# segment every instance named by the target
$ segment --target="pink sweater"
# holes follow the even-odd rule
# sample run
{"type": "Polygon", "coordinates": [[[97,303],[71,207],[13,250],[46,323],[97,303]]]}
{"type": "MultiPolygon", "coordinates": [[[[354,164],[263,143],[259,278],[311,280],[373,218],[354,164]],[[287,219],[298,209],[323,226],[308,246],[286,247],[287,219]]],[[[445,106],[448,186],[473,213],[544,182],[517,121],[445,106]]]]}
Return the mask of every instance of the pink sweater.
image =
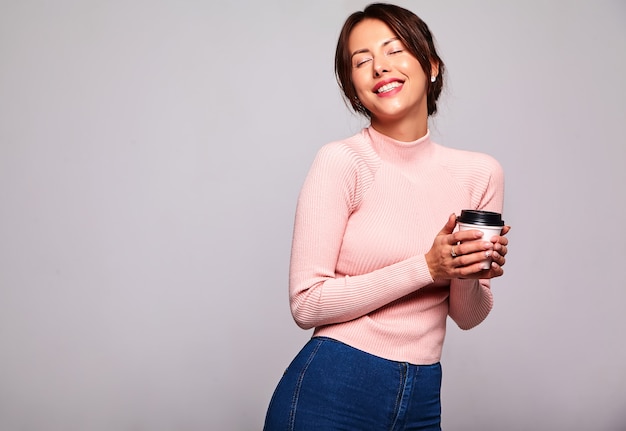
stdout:
{"type": "Polygon", "coordinates": [[[304,329],[315,328],[313,336],[327,336],[383,358],[417,364],[431,364],[440,361],[448,314],[462,329],[470,329],[484,320],[492,308],[493,300],[488,280],[432,280],[425,258],[436,235],[444,226],[450,214],[469,208],[501,212],[503,204],[503,172],[498,162],[488,155],[443,147],[431,141],[428,134],[417,141],[407,143],[393,140],[369,127],[348,139],[327,144],[319,150],[301,190],[296,212],[290,269],[290,305],[295,322],[304,329]]]}

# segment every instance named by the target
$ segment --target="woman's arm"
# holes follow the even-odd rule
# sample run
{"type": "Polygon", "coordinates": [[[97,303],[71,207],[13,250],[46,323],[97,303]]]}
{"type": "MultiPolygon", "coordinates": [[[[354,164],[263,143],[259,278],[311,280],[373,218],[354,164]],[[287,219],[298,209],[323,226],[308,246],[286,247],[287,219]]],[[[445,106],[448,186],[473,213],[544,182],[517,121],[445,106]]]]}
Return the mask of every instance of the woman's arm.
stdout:
{"type": "MultiPolygon", "coordinates": [[[[470,329],[481,323],[490,312],[493,306],[493,298],[490,286],[490,278],[502,275],[501,267],[504,263],[504,256],[506,252],[506,246],[508,242],[503,236],[510,229],[507,225],[503,230],[502,236],[494,237],[494,246],[492,251],[494,260],[492,269],[484,271],[484,278],[476,279],[452,279],[450,284],[449,315],[461,329],[470,329]]],[[[502,213],[504,194],[504,176],[501,166],[494,159],[489,159],[491,163],[491,174],[480,203],[476,209],[498,212],[502,213]]],[[[492,240],[489,238],[482,238],[486,241],[492,240]]]]}
{"type": "Polygon", "coordinates": [[[299,196],[295,220],[290,269],[290,302],[292,314],[297,324],[306,329],[318,326],[348,321],[362,316],[433,282],[423,255],[410,258],[365,274],[354,276],[337,276],[336,266],[348,219],[359,203],[362,195],[373,181],[373,174],[364,161],[343,145],[328,145],[320,150],[307,176],[299,196]]]}

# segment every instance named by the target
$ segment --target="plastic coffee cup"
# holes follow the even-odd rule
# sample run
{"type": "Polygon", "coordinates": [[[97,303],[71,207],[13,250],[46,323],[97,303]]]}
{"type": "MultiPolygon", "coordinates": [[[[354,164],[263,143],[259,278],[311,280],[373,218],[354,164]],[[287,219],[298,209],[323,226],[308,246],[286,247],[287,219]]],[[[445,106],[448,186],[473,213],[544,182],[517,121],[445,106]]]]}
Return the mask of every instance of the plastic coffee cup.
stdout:
{"type": "MultiPolygon", "coordinates": [[[[457,219],[460,231],[473,230],[478,230],[484,233],[480,241],[490,241],[492,237],[501,233],[504,223],[500,213],[488,211],[474,210],[462,210],[460,215],[457,219]]],[[[482,269],[489,269],[491,265],[492,259],[491,257],[484,259],[482,269]]]]}

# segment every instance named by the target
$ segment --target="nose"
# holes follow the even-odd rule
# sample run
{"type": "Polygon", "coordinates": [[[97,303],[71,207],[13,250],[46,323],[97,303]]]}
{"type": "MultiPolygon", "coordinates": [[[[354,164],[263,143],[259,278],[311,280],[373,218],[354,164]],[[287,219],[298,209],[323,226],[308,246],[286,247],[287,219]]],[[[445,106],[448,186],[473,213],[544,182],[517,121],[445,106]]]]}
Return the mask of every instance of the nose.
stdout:
{"type": "Polygon", "coordinates": [[[374,62],[374,73],[375,77],[379,77],[380,76],[384,73],[390,72],[390,68],[384,57],[383,58],[375,59],[374,62]]]}

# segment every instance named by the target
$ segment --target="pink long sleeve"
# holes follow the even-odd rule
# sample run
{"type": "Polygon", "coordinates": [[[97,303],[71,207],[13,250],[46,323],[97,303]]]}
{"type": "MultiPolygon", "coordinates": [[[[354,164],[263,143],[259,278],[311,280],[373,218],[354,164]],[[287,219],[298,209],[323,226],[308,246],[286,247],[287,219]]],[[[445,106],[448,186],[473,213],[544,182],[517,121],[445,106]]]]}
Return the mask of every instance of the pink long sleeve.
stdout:
{"type": "MultiPolygon", "coordinates": [[[[480,323],[487,317],[493,306],[493,297],[490,288],[490,280],[486,279],[480,280],[462,280],[456,279],[450,282],[449,315],[461,329],[471,329],[480,323]]],[[[489,169],[489,182],[484,194],[473,208],[489,211],[502,212],[504,195],[504,177],[503,172],[499,164],[493,162],[489,169]]],[[[465,173],[466,178],[469,173],[465,173]]]]}
{"type": "Polygon", "coordinates": [[[488,281],[468,283],[464,281],[442,282],[432,280],[424,256],[450,213],[466,208],[502,209],[502,171],[495,160],[486,155],[449,149],[431,142],[428,135],[418,141],[407,143],[392,140],[369,128],[349,139],[331,143],[320,149],[301,190],[296,211],[290,271],[290,304],[295,321],[303,328],[315,328],[314,335],[329,336],[371,353],[391,359],[423,364],[437,362],[440,357],[448,312],[461,327],[471,328],[484,319],[491,309],[492,299],[488,281]]]}

